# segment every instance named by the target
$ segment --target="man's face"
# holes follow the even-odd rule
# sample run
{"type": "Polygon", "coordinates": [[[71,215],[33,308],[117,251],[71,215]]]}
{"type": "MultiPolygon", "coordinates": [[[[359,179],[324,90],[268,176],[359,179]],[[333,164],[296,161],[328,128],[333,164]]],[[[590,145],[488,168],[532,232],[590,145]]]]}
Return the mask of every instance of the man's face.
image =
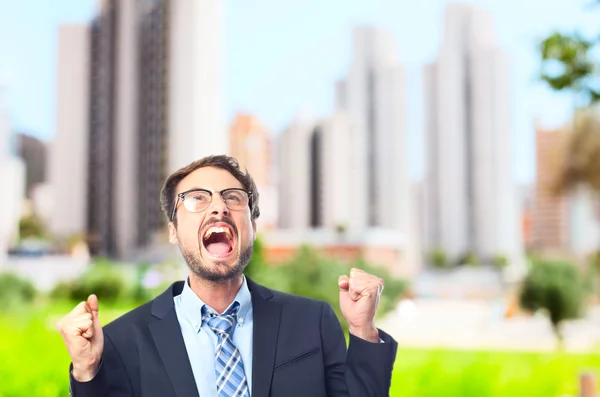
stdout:
{"type": "Polygon", "coordinates": [[[204,167],[194,171],[178,183],[176,190],[176,194],[193,189],[204,189],[213,192],[212,201],[205,210],[195,213],[191,213],[185,209],[180,199],[176,210],[177,228],[172,221],[169,225],[169,241],[173,244],[178,244],[183,255],[191,271],[201,278],[213,282],[229,280],[241,274],[252,256],[253,242],[255,238],[255,224],[251,221],[250,210],[248,206],[240,210],[233,210],[228,209],[218,192],[230,188],[243,188],[242,184],[231,174],[226,170],[210,167],[204,167]]]}

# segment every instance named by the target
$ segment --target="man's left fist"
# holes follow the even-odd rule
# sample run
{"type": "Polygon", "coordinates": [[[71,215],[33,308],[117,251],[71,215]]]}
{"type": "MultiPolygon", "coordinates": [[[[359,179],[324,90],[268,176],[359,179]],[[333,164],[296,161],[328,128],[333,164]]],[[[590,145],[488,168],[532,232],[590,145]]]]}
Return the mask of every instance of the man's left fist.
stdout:
{"type": "Polygon", "coordinates": [[[382,291],[384,287],[384,281],[380,278],[356,268],[352,268],[349,277],[345,275],[339,277],[338,283],[340,288],[340,305],[342,313],[349,326],[349,332],[358,337],[374,343],[379,342],[379,334],[374,324],[374,319],[382,291]]]}

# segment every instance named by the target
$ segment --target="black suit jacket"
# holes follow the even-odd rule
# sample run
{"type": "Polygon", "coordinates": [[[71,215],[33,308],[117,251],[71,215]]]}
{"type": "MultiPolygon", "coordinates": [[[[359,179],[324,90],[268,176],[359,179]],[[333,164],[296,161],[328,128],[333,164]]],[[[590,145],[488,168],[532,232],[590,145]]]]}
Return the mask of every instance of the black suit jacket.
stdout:
{"type": "MultiPolygon", "coordinates": [[[[252,397],[388,397],[397,344],[389,335],[380,330],[381,344],[371,343],[351,335],[348,350],[340,324],[329,304],[268,289],[247,279],[253,306],[253,328],[252,397]]],[[[104,327],[105,344],[100,368],[94,379],[88,382],[78,382],[70,377],[72,394],[76,397],[134,397],[198,397],[197,388],[172,299],[181,293],[184,281],[175,283],[157,298],[128,313],[104,327]]]]}

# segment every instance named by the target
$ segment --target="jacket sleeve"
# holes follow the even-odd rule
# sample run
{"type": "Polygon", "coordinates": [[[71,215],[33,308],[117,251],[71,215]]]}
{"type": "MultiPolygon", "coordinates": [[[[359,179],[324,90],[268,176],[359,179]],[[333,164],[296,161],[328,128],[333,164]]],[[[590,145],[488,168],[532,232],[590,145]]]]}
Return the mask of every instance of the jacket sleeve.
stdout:
{"type": "Polygon", "coordinates": [[[131,385],[122,361],[110,338],[105,331],[104,336],[104,348],[102,356],[102,360],[97,373],[93,379],[87,382],[79,382],[74,379],[72,375],[72,364],[70,372],[70,388],[72,397],[133,397],[131,385]]]}
{"type": "Polygon", "coordinates": [[[372,343],[351,335],[348,350],[341,326],[330,304],[324,303],[322,311],[321,332],[326,377],[327,397],[388,397],[391,384],[392,370],[397,350],[397,343],[392,337],[379,329],[379,334],[383,343],[372,343]]]}

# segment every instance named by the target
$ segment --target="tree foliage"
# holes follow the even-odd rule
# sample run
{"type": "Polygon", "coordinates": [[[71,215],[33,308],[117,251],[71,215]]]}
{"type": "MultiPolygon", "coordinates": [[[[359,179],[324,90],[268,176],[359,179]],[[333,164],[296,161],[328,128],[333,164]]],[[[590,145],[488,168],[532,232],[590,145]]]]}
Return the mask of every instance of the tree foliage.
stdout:
{"type": "MultiPolygon", "coordinates": [[[[270,265],[264,262],[259,263],[257,258],[253,256],[253,260],[257,260],[248,266],[245,273],[254,280],[268,287],[285,292],[328,302],[336,313],[343,327],[348,329],[339,307],[339,294],[338,279],[340,275],[348,274],[351,267],[355,267],[376,275],[384,280],[385,286],[380,302],[377,314],[380,316],[394,309],[397,302],[401,295],[406,289],[407,285],[406,281],[392,277],[385,268],[375,267],[362,260],[358,260],[351,263],[347,263],[321,255],[317,250],[309,246],[302,246],[294,257],[287,262],[279,265],[270,265]],[[255,265],[251,273],[247,272],[255,265]]],[[[262,251],[255,246],[255,254],[262,251]]]]}
{"type": "Polygon", "coordinates": [[[562,326],[565,320],[578,318],[582,313],[583,304],[582,281],[578,268],[567,262],[542,260],[534,262],[523,283],[520,293],[520,303],[522,307],[533,312],[541,310],[547,314],[558,342],[562,343],[562,326]]]}

